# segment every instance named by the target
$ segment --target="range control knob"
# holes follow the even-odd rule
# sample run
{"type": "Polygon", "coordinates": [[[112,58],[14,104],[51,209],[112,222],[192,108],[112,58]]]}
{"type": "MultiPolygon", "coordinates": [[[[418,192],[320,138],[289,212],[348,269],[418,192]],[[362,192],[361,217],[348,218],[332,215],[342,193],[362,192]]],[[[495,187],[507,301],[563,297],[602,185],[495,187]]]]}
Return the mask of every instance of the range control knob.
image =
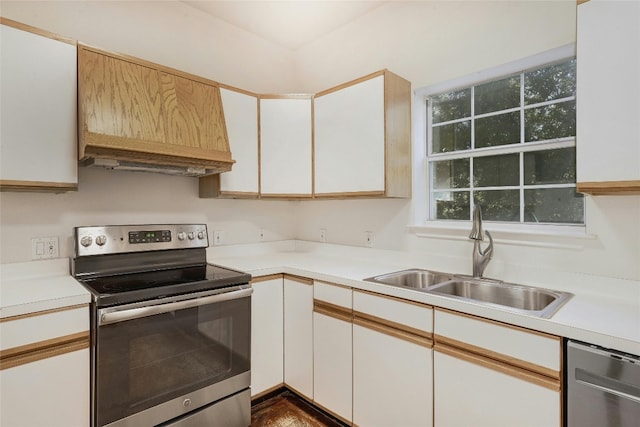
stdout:
{"type": "Polygon", "coordinates": [[[194,240],[195,236],[195,233],[193,232],[189,232],[188,235],[189,240],[194,240]]]}
{"type": "Polygon", "coordinates": [[[204,231],[199,231],[197,235],[198,239],[202,240],[204,239],[206,234],[205,233],[204,231]]]}
{"type": "Polygon", "coordinates": [[[80,241],[80,242],[82,246],[87,247],[91,245],[93,240],[91,236],[83,236],[80,241]]]}
{"type": "Polygon", "coordinates": [[[184,232],[179,232],[177,236],[179,240],[184,240],[186,237],[186,233],[184,232]]]}
{"type": "Polygon", "coordinates": [[[97,245],[101,246],[105,245],[107,241],[107,237],[104,235],[100,235],[96,237],[95,241],[97,245]]]}

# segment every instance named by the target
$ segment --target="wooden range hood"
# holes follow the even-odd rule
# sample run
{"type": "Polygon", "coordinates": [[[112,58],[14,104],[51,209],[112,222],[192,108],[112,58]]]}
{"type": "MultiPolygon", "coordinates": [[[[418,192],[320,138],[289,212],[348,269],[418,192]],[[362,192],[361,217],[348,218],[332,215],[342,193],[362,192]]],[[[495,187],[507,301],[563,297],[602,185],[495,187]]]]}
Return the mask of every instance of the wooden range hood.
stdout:
{"type": "Polygon", "coordinates": [[[219,87],[215,82],[135,58],[103,51],[78,43],[78,88],[79,160],[82,165],[195,176],[201,176],[230,171],[234,162],[230,151],[219,87]]]}

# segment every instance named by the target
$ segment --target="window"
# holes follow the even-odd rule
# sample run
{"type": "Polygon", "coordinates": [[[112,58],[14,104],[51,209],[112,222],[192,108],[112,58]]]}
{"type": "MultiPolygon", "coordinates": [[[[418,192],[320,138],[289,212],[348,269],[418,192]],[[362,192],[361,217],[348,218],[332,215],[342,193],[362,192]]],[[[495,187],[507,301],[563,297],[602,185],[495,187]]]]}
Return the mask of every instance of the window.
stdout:
{"type": "Polygon", "coordinates": [[[426,100],[429,185],[429,220],[470,220],[474,204],[481,204],[484,220],[529,224],[534,223],[545,224],[584,225],[584,198],[576,192],[575,153],[576,115],[575,106],[576,69],[575,58],[505,76],[483,83],[429,95],[426,100]]]}

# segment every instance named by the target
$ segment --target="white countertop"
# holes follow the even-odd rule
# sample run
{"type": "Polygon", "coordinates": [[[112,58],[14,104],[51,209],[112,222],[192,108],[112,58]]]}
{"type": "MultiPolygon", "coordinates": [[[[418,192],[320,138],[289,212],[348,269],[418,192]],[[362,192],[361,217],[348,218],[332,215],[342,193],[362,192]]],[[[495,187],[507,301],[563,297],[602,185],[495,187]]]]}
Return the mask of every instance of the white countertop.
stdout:
{"type": "Polygon", "coordinates": [[[437,268],[427,265],[418,265],[415,258],[404,254],[362,248],[299,242],[278,242],[272,245],[240,245],[232,247],[213,247],[208,250],[208,262],[249,272],[255,277],[280,273],[286,273],[372,291],[467,313],[560,336],[640,355],[640,282],[614,279],[587,277],[562,277],[563,286],[556,284],[543,287],[574,293],[573,297],[549,319],[544,319],[419,291],[362,281],[366,278],[409,268],[437,268]],[[612,292],[612,286],[616,286],[616,292],[612,292]]]}
{"type": "MultiPolygon", "coordinates": [[[[570,292],[575,295],[548,320],[414,290],[367,282],[364,278],[409,268],[424,268],[440,270],[437,266],[420,263],[419,258],[406,253],[297,241],[285,241],[272,243],[210,247],[207,251],[208,262],[248,272],[255,276],[286,273],[372,291],[463,312],[548,333],[640,355],[640,282],[589,276],[554,274],[553,279],[542,287],[570,292]]],[[[0,319],[8,317],[80,304],[89,304],[91,297],[89,292],[70,275],[68,258],[0,265],[0,319]]],[[[517,282],[527,285],[542,286],[538,283],[517,282]]]]}
{"type": "Polygon", "coordinates": [[[91,299],[90,293],[69,274],[69,260],[65,258],[40,261],[26,262],[0,265],[0,318],[5,318],[53,309],[89,303],[91,299]]]}

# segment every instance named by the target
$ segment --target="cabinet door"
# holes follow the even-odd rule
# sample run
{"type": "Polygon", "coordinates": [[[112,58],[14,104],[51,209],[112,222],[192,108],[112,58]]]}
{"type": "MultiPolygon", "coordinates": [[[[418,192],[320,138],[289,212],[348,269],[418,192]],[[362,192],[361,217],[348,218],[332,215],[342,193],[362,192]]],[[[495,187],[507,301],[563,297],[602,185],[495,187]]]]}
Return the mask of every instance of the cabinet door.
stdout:
{"type": "Polygon", "coordinates": [[[562,388],[562,343],[560,338],[546,334],[442,309],[436,309],[434,323],[435,342],[434,351],[434,420],[436,426],[511,426],[556,426],[561,424],[562,388]]]}
{"type": "Polygon", "coordinates": [[[640,127],[637,122],[640,115],[640,77],[640,50],[637,45],[640,38],[640,3],[636,1],[626,2],[616,2],[594,0],[578,5],[577,18],[577,186],[580,192],[623,194],[628,192],[640,195],[640,127]]]}
{"type": "Polygon", "coordinates": [[[376,427],[400,426],[413,427],[424,427],[432,425],[433,406],[432,377],[432,349],[427,346],[422,346],[354,323],[353,328],[353,421],[355,425],[376,427]]]}
{"type": "Polygon", "coordinates": [[[314,153],[315,197],[398,197],[407,198],[411,196],[411,83],[388,71],[384,70],[317,94],[314,98],[314,153]]]}
{"type": "Polygon", "coordinates": [[[87,348],[14,367],[0,370],[0,393],[2,397],[0,405],[0,425],[15,427],[33,427],[38,426],[57,427],[84,427],[89,425],[90,392],[89,385],[89,349],[87,348]]]}
{"type": "Polygon", "coordinates": [[[235,163],[232,170],[223,174],[216,174],[201,178],[199,184],[201,197],[257,198],[259,193],[259,163],[258,152],[259,148],[258,135],[258,100],[256,96],[233,90],[222,88],[220,89],[229,144],[235,163]]]}
{"type": "Polygon", "coordinates": [[[272,390],[282,385],[284,376],[284,360],[283,353],[284,349],[283,300],[283,282],[282,275],[274,278],[257,278],[252,281],[253,292],[252,296],[251,343],[251,392],[253,396],[272,390]]]}
{"type": "Polygon", "coordinates": [[[314,303],[313,326],[314,352],[314,402],[345,421],[350,422],[352,418],[352,358],[352,321],[351,308],[352,292],[349,288],[322,282],[314,281],[314,303]]]}
{"type": "Polygon", "coordinates": [[[434,400],[435,404],[434,425],[445,427],[462,427],[475,426],[479,427],[512,426],[526,427],[561,426],[561,397],[560,392],[518,378],[517,373],[511,375],[492,368],[441,352],[436,349],[434,356],[434,400]]]}
{"type": "Polygon", "coordinates": [[[312,193],[312,160],[311,139],[312,135],[311,118],[311,99],[289,98],[266,99],[262,98],[260,102],[260,155],[261,197],[310,197],[312,193]]]}
{"type": "Polygon", "coordinates": [[[314,131],[315,191],[317,195],[339,193],[375,192],[383,194],[385,190],[385,122],[384,99],[384,77],[382,75],[315,98],[314,99],[314,131]]]}
{"type": "Polygon", "coordinates": [[[3,20],[0,29],[2,44],[0,51],[1,106],[0,129],[0,186],[4,189],[23,189],[64,191],[77,190],[77,147],[76,104],[77,100],[76,67],[76,42],[64,42],[5,25],[9,21],[3,20]]]}
{"type": "Polygon", "coordinates": [[[284,372],[285,383],[292,389],[308,398],[313,400],[313,288],[311,280],[296,278],[284,275],[284,350],[285,357],[284,372]]]}
{"type": "Polygon", "coordinates": [[[432,325],[433,311],[430,306],[354,290],[353,297],[354,322],[353,330],[353,423],[362,426],[432,426],[433,407],[432,354],[432,325]]]}
{"type": "Polygon", "coordinates": [[[314,318],[314,402],[334,414],[347,421],[352,421],[352,323],[315,312],[314,318]]]}

